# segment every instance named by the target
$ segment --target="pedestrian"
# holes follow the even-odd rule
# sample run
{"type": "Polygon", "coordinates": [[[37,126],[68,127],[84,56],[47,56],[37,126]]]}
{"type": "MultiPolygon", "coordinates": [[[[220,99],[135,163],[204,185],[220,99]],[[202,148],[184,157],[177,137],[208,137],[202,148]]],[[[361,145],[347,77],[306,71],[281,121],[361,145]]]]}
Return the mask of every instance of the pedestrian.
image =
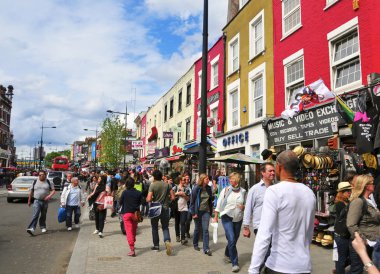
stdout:
{"type": "Polygon", "coordinates": [[[209,247],[209,233],[208,229],[211,216],[213,208],[212,201],[212,191],[210,186],[208,185],[209,181],[207,174],[200,174],[197,185],[193,189],[191,195],[190,211],[195,224],[193,239],[193,245],[195,250],[200,251],[198,244],[200,231],[202,230],[203,238],[203,252],[209,256],[212,256],[212,252],[209,247]]]}
{"type": "Polygon", "coordinates": [[[370,175],[360,175],[356,177],[356,182],[351,194],[349,208],[347,214],[347,221],[346,221],[348,230],[351,236],[351,242],[349,247],[351,264],[350,270],[352,274],[359,274],[363,273],[363,263],[357,253],[352,246],[352,241],[355,236],[355,232],[357,232],[365,239],[367,246],[367,251],[370,257],[372,256],[373,246],[375,245],[377,240],[380,236],[380,213],[375,204],[369,197],[374,192],[374,178],[370,175]]]}
{"type": "Polygon", "coordinates": [[[176,199],[175,201],[177,204],[176,209],[179,216],[175,215],[175,225],[176,237],[178,243],[180,241],[183,246],[187,243],[185,232],[186,234],[186,222],[188,214],[188,202],[190,198],[190,190],[185,184],[185,178],[184,176],[180,176],[176,178],[180,179],[179,180],[179,184],[173,187],[173,191],[175,195],[176,199]]]}
{"type": "Polygon", "coordinates": [[[158,170],[154,170],[152,174],[154,178],[153,182],[150,186],[146,200],[148,202],[158,202],[162,204],[162,209],[160,215],[151,219],[153,246],[151,249],[155,251],[159,251],[159,244],[158,223],[160,220],[163,233],[165,246],[167,255],[171,255],[172,251],[171,240],[169,230],[169,225],[170,213],[169,207],[170,201],[175,199],[174,193],[170,186],[162,180],[162,173],[158,170]]]}
{"type": "Polygon", "coordinates": [[[98,202],[96,202],[100,194],[101,195],[105,196],[106,185],[107,181],[107,175],[102,175],[100,176],[99,176],[97,185],[95,186],[94,190],[88,197],[89,202],[91,205],[92,203],[95,210],[95,220],[96,230],[92,233],[94,234],[98,234],[99,238],[103,238],[103,232],[105,220],[107,212],[104,208],[104,204],[102,204],[98,202]]]}
{"type": "Polygon", "coordinates": [[[94,187],[95,187],[97,179],[96,180],[94,184],[93,178],[96,175],[94,171],[91,171],[90,175],[86,183],[86,186],[85,191],[87,191],[89,195],[92,192],[94,187]],[[91,187],[92,185],[92,189],[91,187]]]}
{"type": "MultiPolygon", "coordinates": [[[[186,238],[190,239],[191,237],[190,232],[190,228],[192,219],[192,215],[189,209],[186,223],[186,238]]],[[[191,192],[194,187],[194,186],[190,181],[190,176],[189,174],[185,172],[183,175],[185,179],[184,183],[190,190],[191,192]]],[[[188,203],[189,208],[190,206],[191,194],[190,195],[190,199],[188,203]]]]}
{"type": "Polygon", "coordinates": [[[83,208],[84,204],[84,196],[79,186],[79,181],[78,177],[73,177],[71,180],[71,184],[65,187],[61,195],[61,205],[66,208],[66,226],[68,231],[72,231],[72,216],[74,211],[74,227],[79,229],[79,224],[81,213],[81,205],[83,208]]]}
{"type": "Polygon", "coordinates": [[[291,150],[282,151],[277,157],[275,170],[276,178],[280,182],[266,189],[264,200],[262,214],[266,218],[261,218],[253,249],[249,271],[250,274],[258,274],[270,244],[272,243],[271,252],[265,263],[266,269],[266,273],[311,273],[311,268],[310,245],[313,236],[316,198],[312,190],[296,180],[296,176],[299,166],[297,155],[291,150]]]}
{"type": "Polygon", "coordinates": [[[360,257],[362,261],[364,266],[364,270],[369,274],[379,274],[380,272],[377,267],[371,260],[367,252],[367,246],[365,240],[363,240],[358,232],[355,232],[355,238],[352,242],[352,245],[355,250],[360,257]]]}
{"type": "Polygon", "coordinates": [[[143,190],[142,194],[144,199],[143,200],[141,210],[141,214],[146,217],[148,216],[149,208],[149,204],[150,203],[146,202],[146,199],[151,182],[150,183],[149,178],[147,174],[145,174],[144,177],[143,181],[144,187],[143,185],[143,190]]]}
{"type": "Polygon", "coordinates": [[[33,208],[33,214],[31,222],[27,228],[27,232],[33,237],[38,221],[39,221],[39,225],[42,233],[47,233],[46,224],[46,218],[48,207],[48,203],[55,193],[54,183],[46,179],[46,173],[44,170],[40,170],[38,174],[38,178],[34,181],[32,187],[29,192],[28,203],[29,208],[34,197],[33,208]]]}
{"type": "Polygon", "coordinates": [[[126,233],[123,219],[123,215],[120,211],[121,207],[120,200],[122,194],[126,188],[125,183],[126,183],[126,179],[123,178],[118,181],[118,189],[115,194],[115,199],[117,203],[116,206],[116,210],[118,213],[118,217],[122,234],[126,235],[126,233]]]}
{"type": "MultiPolygon", "coordinates": [[[[267,162],[260,166],[260,170],[262,179],[256,184],[252,186],[249,190],[247,195],[246,206],[244,211],[243,224],[243,236],[249,238],[251,234],[250,226],[252,223],[252,228],[255,235],[256,235],[259,228],[262,212],[263,203],[266,190],[273,184],[275,175],[275,169],[273,163],[267,162]]],[[[265,259],[269,256],[270,252],[270,248],[268,248],[268,251],[265,257],[265,259]]],[[[264,268],[265,260],[264,260],[260,269],[264,268]]]]}
{"type": "Polygon", "coordinates": [[[122,194],[119,202],[121,207],[121,214],[123,214],[123,219],[126,233],[126,237],[130,248],[130,252],[126,255],[134,257],[136,256],[135,251],[136,233],[138,224],[135,213],[140,211],[140,207],[142,200],[142,193],[134,188],[135,181],[131,178],[128,178],[125,185],[126,187],[122,194]]]}
{"type": "Polygon", "coordinates": [[[218,215],[220,212],[220,216],[227,240],[227,245],[225,249],[225,262],[232,262],[232,272],[238,272],[240,269],[238,262],[238,254],[236,246],[237,242],[239,238],[242,224],[245,205],[246,195],[246,190],[240,187],[240,181],[241,177],[239,173],[234,172],[229,175],[230,182],[230,186],[226,187],[221,191],[219,200],[215,209],[215,213],[214,222],[218,223],[218,215]]]}
{"type": "Polygon", "coordinates": [[[69,185],[70,183],[71,185],[71,180],[73,177],[73,173],[69,172],[66,175],[66,179],[62,181],[61,185],[61,189],[59,190],[63,191],[63,189],[69,185]]]}

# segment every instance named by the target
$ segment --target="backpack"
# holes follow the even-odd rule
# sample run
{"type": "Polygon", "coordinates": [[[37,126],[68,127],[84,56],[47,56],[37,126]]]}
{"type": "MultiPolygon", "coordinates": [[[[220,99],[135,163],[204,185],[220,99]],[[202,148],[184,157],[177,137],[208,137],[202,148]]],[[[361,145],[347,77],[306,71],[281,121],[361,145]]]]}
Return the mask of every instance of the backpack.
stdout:
{"type": "MultiPolygon", "coordinates": [[[[350,234],[347,227],[347,214],[349,209],[350,203],[348,203],[342,210],[338,216],[336,217],[335,224],[335,232],[340,236],[344,238],[350,238],[350,234]]],[[[359,220],[359,224],[361,220],[363,215],[367,212],[368,208],[367,202],[366,202],[364,198],[360,197],[361,200],[362,198],[363,204],[361,217],[359,220]]]]}
{"type": "MultiPolygon", "coordinates": [[[[31,190],[32,191],[34,191],[35,183],[36,185],[37,180],[34,180],[31,190]]],[[[50,182],[47,178],[46,182],[47,182],[49,186],[49,190],[53,190],[51,186],[50,182]]]]}

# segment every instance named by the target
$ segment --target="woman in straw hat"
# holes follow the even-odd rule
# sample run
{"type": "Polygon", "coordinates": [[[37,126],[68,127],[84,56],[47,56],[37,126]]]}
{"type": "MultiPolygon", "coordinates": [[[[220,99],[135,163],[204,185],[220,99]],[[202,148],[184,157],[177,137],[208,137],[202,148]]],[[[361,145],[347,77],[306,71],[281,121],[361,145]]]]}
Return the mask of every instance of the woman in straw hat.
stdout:
{"type": "MultiPolygon", "coordinates": [[[[380,213],[375,204],[369,197],[374,191],[374,178],[370,175],[361,175],[356,178],[356,183],[351,195],[349,209],[347,215],[347,227],[351,235],[352,240],[354,237],[354,233],[357,232],[363,237],[367,244],[368,254],[372,255],[372,247],[376,242],[380,235],[380,213]]],[[[351,274],[363,273],[363,264],[358,255],[350,243],[351,274]]]]}
{"type": "MultiPolygon", "coordinates": [[[[334,239],[337,245],[338,257],[338,261],[335,262],[336,272],[338,274],[345,274],[345,268],[349,263],[349,245],[350,241],[349,238],[349,234],[347,230],[347,227],[338,222],[335,222],[334,231],[335,231],[334,235],[334,239]]],[[[340,216],[340,215],[345,208],[349,202],[352,187],[349,182],[342,182],[338,184],[337,194],[334,202],[335,206],[336,216],[340,216]]]]}

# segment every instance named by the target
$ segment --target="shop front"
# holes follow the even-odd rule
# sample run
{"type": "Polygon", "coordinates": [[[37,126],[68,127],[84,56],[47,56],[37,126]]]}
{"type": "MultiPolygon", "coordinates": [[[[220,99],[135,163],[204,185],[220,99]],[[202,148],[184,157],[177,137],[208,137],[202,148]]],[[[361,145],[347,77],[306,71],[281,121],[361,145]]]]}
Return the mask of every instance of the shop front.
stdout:
{"type": "MultiPolygon", "coordinates": [[[[266,134],[262,127],[261,123],[256,123],[255,125],[243,128],[220,135],[217,138],[217,156],[220,156],[237,153],[241,153],[260,160],[260,155],[261,151],[267,148],[267,139],[266,134]]],[[[220,164],[220,169],[222,173],[227,175],[231,172],[235,171],[242,174],[248,188],[260,180],[259,165],[249,165],[227,164],[220,164]]]]}

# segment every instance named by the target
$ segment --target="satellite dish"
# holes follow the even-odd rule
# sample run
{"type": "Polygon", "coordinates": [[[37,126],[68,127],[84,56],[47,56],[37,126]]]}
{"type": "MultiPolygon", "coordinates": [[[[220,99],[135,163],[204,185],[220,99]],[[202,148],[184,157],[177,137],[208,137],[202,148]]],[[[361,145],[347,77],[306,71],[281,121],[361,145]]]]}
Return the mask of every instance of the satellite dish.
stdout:
{"type": "Polygon", "coordinates": [[[211,117],[208,117],[207,120],[207,126],[209,127],[213,127],[215,124],[215,119],[211,117]]]}

